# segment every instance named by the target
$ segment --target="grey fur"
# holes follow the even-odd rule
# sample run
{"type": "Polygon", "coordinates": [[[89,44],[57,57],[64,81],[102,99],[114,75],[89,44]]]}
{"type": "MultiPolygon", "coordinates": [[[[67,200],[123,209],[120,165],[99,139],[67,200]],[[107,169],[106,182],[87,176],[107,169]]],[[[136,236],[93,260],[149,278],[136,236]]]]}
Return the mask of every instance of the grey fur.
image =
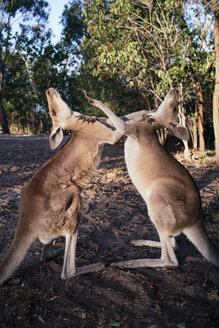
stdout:
{"type": "Polygon", "coordinates": [[[101,102],[94,99],[90,99],[91,103],[103,111],[109,118],[117,130],[122,134],[126,135],[127,139],[125,145],[125,158],[130,177],[145,201],[147,205],[149,216],[156,228],[160,239],[160,243],[151,241],[132,241],[136,246],[144,245],[155,246],[160,245],[161,249],[161,259],[142,259],[116,262],[111,265],[115,266],[132,268],[143,267],[159,267],[178,266],[178,262],[174,250],[173,238],[183,232],[188,238],[198,249],[206,259],[215,265],[219,267],[219,251],[213,243],[208,237],[203,226],[201,215],[201,204],[199,191],[192,177],[185,167],[169,154],[159,142],[155,132],[157,128],[166,127],[173,134],[182,139],[188,140],[189,136],[187,129],[176,122],[177,116],[177,111],[176,106],[178,102],[178,94],[176,90],[172,88],[167,95],[164,101],[160,106],[157,111],[148,115],[143,115],[144,119],[135,119],[125,122],[118,117],[106,106],[101,102]],[[148,122],[148,116],[152,119],[148,122]]]}

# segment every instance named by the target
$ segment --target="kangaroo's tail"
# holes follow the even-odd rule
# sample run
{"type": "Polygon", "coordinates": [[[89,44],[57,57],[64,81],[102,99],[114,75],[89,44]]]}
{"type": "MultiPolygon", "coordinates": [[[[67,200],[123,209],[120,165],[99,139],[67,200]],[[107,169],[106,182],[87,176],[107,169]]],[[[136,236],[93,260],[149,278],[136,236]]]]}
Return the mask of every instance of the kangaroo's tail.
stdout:
{"type": "Polygon", "coordinates": [[[197,248],[204,257],[210,262],[216,266],[219,266],[219,250],[212,241],[208,237],[202,222],[201,220],[200,220],[190,227],[183,230],[183,232],[187,237],[197,248]]]}
{"type": "Polygon", "coordinates": [[[8,252],[8,253],[3,261],[0,266],[0,285],[1,285],[12,275],[24,258],[27,251],[30,246],[35,239],[35,236],[31,232],[24,228],[23,230],[21,226],[18,226],[17,230],[14,237],[12,244],[8,252]]]}

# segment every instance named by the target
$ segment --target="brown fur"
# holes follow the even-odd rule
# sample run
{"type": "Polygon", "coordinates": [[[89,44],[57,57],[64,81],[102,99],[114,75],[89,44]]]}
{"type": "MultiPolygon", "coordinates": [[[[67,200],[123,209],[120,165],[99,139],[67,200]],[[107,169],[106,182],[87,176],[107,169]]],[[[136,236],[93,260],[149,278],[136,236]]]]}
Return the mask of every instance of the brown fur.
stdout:
{"type": "MultiPolygon", "coordinates": [[[[59,94],[55,89],[51,88],[46,91],[50,114],[53,124],[50,137],[50,144],[52,149],[56,148],[63,139],[63,130],[69,130],[73,131],[70,141],[55,155],[42,166],[35,174],[23,190],[20,203],[18,225],[13,242],[6,257],[0,266],[0,284],[7,280],[13,273],[23,259],[30,245],[38,238],[45,245],[49,245],[43,249],[42,258],[44,260],[48,252],[54,253],[50,244],[51,240],[59,236],[66,236],[66,243],[64,261],[62,273],[62,278],[65,279],[75,275],[103,269],[104,264],[89,265],[76,270],[75,263],[75,253],[77,230],[81,217],[81,192],[95,170],[98,166],[104,143],[114,144],[122,136],[110,123],[107,119],[103,118],[99,119],[83,115],[72,111],[62,99],[59,94]]],[[[142,113],[132,113],[131,117],[142,115],[142,113]]]]}
{"type": "MultiPolygon", "coordinates": [[[[121,136],[114,128],[109,128],[92,117],[74,115],[63,101],[59,95],[54,89],[50,88],[47,94],[51,116],[53,121],[53,133],[55,128],[60,133],[63,128],[74,131],[70,140],[63,148],[40,168],[24,188],[22,193],[19,211],[19,217],[17,229],[12,245],[7,256],[0,266],[0,282],[1,284],[10,277],[24,257],[27,250],[32,242],[37,238],[44,244],[49,244],[51,240],[57,237],[76,233],[81,217],[81,192],[98,165],[104,143],[115,143],[121,136]],[[65,123],[65,127],[60,127],[60,123],[65,123]]],[[[73,276],[76,272],[66,273],[73,276]]]]}

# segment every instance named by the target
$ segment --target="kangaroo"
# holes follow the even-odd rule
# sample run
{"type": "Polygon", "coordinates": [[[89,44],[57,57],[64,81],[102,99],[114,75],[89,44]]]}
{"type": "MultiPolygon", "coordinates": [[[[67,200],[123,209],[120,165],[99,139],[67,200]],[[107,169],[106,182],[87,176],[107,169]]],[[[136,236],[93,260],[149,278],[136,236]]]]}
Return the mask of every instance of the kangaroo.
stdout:
{"type": "Polygon", "coordinates": [[[189,135],[188,130],[184,127],[176,123],[178,112],[176,108],[178,101],[178,95],[177,90],[173,89],[169,91],[164,100],[156,112],[143,115],[141,121],[139,118],[124,122],[118,117],[107,107],[101,102],[87,96],[88,101],[94,106],[102,110],[108,117],[119,132],[127,137],[125,144],[125,159],[128,171],[132,181],[146,203],[148,210],[149,217],[156,228],[159,236],[160,242],[145,240],[140,240],[132,241],[133,245],[143,246],[161,247],[161,255],[160,259],[140,259],[116,262],[110,265],[127,268],[150,267],[167,267],[178,266],[178,261],[175,254],[174,247],[176,246],[175,237],[181,233],[184,233],[206,259],[214,265],[219,266],[219,251],[207,235],[202,222],[201,213],[201,203],[199,191],[192,177],[185,167],[166,151],[164,147],[160,144],[156,133],[156,129],[166,127],[170,133],[182,139],[189,140],[189,135]]]}
{"type": "MultiPolygon", "coordinates": [[[[4,283],[14,272],[24,258],[31,244],[38,238],[44,246],[41,255],[41,261],[45,261],[49,257],[54,257],[63,250],[53,250],[51,241],[60,236],[65,236],[65,248],[63,266],[61,276],[62,280],[78,275],[101,270],[105,267],[104,263],[98,263],[76,268],[75,261],[76,244],[78,227],[81,217],[81,192],[98,165],[104,144],[113,144],[119,140],[122,135],[111,125],[109,120],[105,118],[98,118],[83,115],[70,109],[55,89],[49,88],[46,92],[50,115],[52,119],[52,127],[49,140],[51,149],[57,148],[63,139],[63,130],[71,130],[73,133],[70,139],[61,150],[43,165],[24,188],[22,192],[18,218],[18,223],[15,235],[11,246],[7,255],[0,266],[0,285],[4,283]]],[[[140,117],[146,111],[141,111],[128,115],[129,119],[135,117],[140,117]]]]}

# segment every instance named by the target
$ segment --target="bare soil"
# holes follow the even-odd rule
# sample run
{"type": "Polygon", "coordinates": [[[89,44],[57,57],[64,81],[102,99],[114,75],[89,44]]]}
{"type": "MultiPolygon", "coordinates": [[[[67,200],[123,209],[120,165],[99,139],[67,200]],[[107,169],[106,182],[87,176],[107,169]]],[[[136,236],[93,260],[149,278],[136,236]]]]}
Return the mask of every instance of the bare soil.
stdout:
{"type": "MultiPolygon", "coordinates": [[[[175,327],[182,328],[208,328],[219,327],[219,269],[208,263],[182,234],[178,239],[180,248],[177,255],[180,264],[179,268],[169,269],[159,268],[155,269],[145,268],[132,270],[109,267],[101,272],[88,274],[64,281],[60,278],[63,259],[62,255],[43,264],[39,262],[41,245],[38,241],[31,247],[25,259],[11,279],[0,288],[0,328],[21,327],[49,327],[106,328],[110,327],[143,328],[175,327]]],[[[79,230],[77,253],[77,265],[80,266],[101,261],[107,262],[146,257],[160,257],[160,249],[136,247],[128,242],[133,239],[157,239],[157,232],[148,218],[146,206],[128,177],[123,155],[123,144],[118,145],[105,147],[100,166],[83,193],[84,213],[79,230]]],[[[0,135],[0,259],[2,260],[9,248],[16,228],[20,195],[23,186],[43,163],[54,154],[49,148],[48,136],[21,137],[0,135]]],[[[204,218],[209,237],[219,246],[219,169],[212,160],[205,163],[184,163],[197,182],[202,197],[204,218]]],[[[60,237],[56,242],[57,247],[64,244],[64,240],[60,237]]]]}

